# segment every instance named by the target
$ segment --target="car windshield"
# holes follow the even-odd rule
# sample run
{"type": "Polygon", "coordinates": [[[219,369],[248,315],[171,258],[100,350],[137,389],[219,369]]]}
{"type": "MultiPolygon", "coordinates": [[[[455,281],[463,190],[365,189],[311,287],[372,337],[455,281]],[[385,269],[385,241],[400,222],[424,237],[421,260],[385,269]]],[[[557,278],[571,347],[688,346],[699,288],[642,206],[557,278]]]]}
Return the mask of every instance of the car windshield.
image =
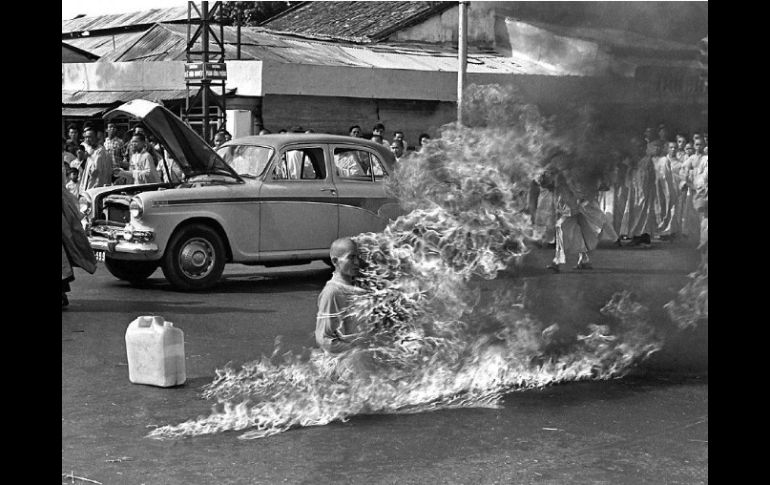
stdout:
{"type": "Polygon", "coordinates": [[[256,178],[262,175],[270,160],[274,152],[273,148],[259,146],[247,145],[231,145],[222,147],[217,150],[218,155],[237,173],[242,177],[251,178],[256,178]]]}

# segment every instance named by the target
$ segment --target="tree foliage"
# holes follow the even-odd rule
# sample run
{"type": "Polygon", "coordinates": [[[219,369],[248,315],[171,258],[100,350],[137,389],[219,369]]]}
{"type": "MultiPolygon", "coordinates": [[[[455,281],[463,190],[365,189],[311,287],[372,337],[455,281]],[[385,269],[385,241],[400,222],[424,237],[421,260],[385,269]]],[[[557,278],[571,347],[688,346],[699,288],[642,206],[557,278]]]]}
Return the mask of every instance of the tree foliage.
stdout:
{"type": "Polygon", "coordinates": [[[220,21],[225,25],[236,25],[240,15],[241,26],[256,26],[275,15],[301,2],[291,1],[239,1],[231,2],[222,2],[220,21]]]}

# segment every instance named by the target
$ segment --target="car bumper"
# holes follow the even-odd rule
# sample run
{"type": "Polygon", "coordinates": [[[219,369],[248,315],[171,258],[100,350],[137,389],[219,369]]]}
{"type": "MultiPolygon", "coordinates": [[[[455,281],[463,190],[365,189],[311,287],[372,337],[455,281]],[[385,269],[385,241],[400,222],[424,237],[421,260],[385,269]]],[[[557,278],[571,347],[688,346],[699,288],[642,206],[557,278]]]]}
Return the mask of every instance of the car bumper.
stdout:
{"type": "Polygon", "coordinates": [[[97,259],[101,259],[105,255],[112,257],[133,256],[131,259],[156,259],[160,256],[158,245],[150,242],[142,242],[120,241],[112,240],[101,237],[91,236],[88,238],[91,247],[97,254],[97,259]]]}

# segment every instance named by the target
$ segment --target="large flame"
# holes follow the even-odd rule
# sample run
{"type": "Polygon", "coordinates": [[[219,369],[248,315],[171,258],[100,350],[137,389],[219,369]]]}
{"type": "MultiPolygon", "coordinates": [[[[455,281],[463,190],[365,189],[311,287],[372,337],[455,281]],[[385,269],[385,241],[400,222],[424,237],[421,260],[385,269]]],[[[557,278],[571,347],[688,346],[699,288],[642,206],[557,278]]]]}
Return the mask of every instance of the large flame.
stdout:
{"type": "Polygon", "coordinates": [[[365,345],[333,356],[310,348],[299,354],[283,353],[277,344],[272,356],[245,364],[239,369],[229,366],[217,371],[216,379],[204,388],[203,397],[216,401],[209,416],[155,429],[149,436],[157,438],[192,436],[229,430],[248,430],[241,439],[264,437],[300,426],[321,425],[368,413],[414,413],[446,408],[498,406],[504,393],[569,381],[618,377],[662,346],[647,323],[647,309],[626,292],[617,293],[601,311],[613,325],[592,325],[565,346],[557,325],[546,326],[524,311],[520,292],[512,288],[482,293],[479,282],[492,279],[526,254],[528,242],[536,236],[524,211],[528,186],[546,155],[565,140],[534,107],[518,102],[509,90],[494,86],[471,88],[470,127],[445,126],[441,138],[400,165],[389,186],[410,212],[390,224],[383,232],[362,234],[355,238],[364,264],[356,284],[365,290],[349,308],[368,335],[365,345]]]}

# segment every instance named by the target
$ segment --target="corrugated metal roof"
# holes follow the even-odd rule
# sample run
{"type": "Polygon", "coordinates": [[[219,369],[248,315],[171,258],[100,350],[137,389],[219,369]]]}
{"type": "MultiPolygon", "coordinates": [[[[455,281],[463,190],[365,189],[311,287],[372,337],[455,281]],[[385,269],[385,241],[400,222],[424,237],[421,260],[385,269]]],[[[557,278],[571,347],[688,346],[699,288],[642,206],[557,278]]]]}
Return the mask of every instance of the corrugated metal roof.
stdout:
{"type": "MultiPolygon", "coordinates": [[[[187,4],[179,7],[146,10],[121,14],[85,17],[67,20],[62,20],[62,34],[68,34],[87,31],[91,32],[101,30],[149,25],[162,22],[175,22],[187,20],[188,9],[187,4]]],[[[199,17],[193,8],[192,14],[194,19],[199,17]]]]}
{"type": "Polygon", "coordinates": [[[115,50],[121,51],[126,49],[144,34],[144,32],[119,32],[112,35],[94,35],[86,37],[67,39],[61,41],[64,43],[95,55],[101,57],[115,50]]]}
{"type": "Polygon", "coordinates": [[[77,117],[83,116],[84,117],[91,117],[100,114],[108,109],[108,107],[62,107],[62,116],[77,117]]]}
{"type": "Polygon", "coordinates": [[[72,62],[76,63],[91,62],[96,60],[99,56],[62,42],[62,63],[72,62]]]}
{"type": "MultiPolygon", "coordinates": [[[[243,27],[242,32],[241,59],[246,60],[258,60],[297,64],[433,71],[457,71],[457,50],[452,48],[418,43],[391,45],[381,43],[374,45],[360,45],[306,40],[277,35],[258,27],[243,27]]],[[[125,51],[115,51],[103,56],[98,62],[185,60],[186,29],[184,25],[163,24],[154,26],[125,51]]],[[[469,46],[468,72],[482,72],[554,75],[563,73],[558,67],[516,58],[506,57],[488,50],[481,51],[469,46]]],[[[235,59],[236,49],[236,28],[224,27],[226,59],[235,59]]]]}
{"type": "Polygon", "coordinates": [[[337,39],[358,42],[365,42],[382,39],[394,31],[420,22],[435,14],[455,6],[456,2],[369,1],[345,2],[314,2],[310,1],[278,14],[260,25],[276,32],[291,33],[313,38],[337,39]]]}
{"type": "Polygon", "coordinates": [[[187,97],[187,91],[184,89],[180,90],[150,90],[128,91],[62,91],[62,105],[107,105],[126,102],[136,99],[143,99],[151,101],[165,101],[183,99],[187,97]]]}

